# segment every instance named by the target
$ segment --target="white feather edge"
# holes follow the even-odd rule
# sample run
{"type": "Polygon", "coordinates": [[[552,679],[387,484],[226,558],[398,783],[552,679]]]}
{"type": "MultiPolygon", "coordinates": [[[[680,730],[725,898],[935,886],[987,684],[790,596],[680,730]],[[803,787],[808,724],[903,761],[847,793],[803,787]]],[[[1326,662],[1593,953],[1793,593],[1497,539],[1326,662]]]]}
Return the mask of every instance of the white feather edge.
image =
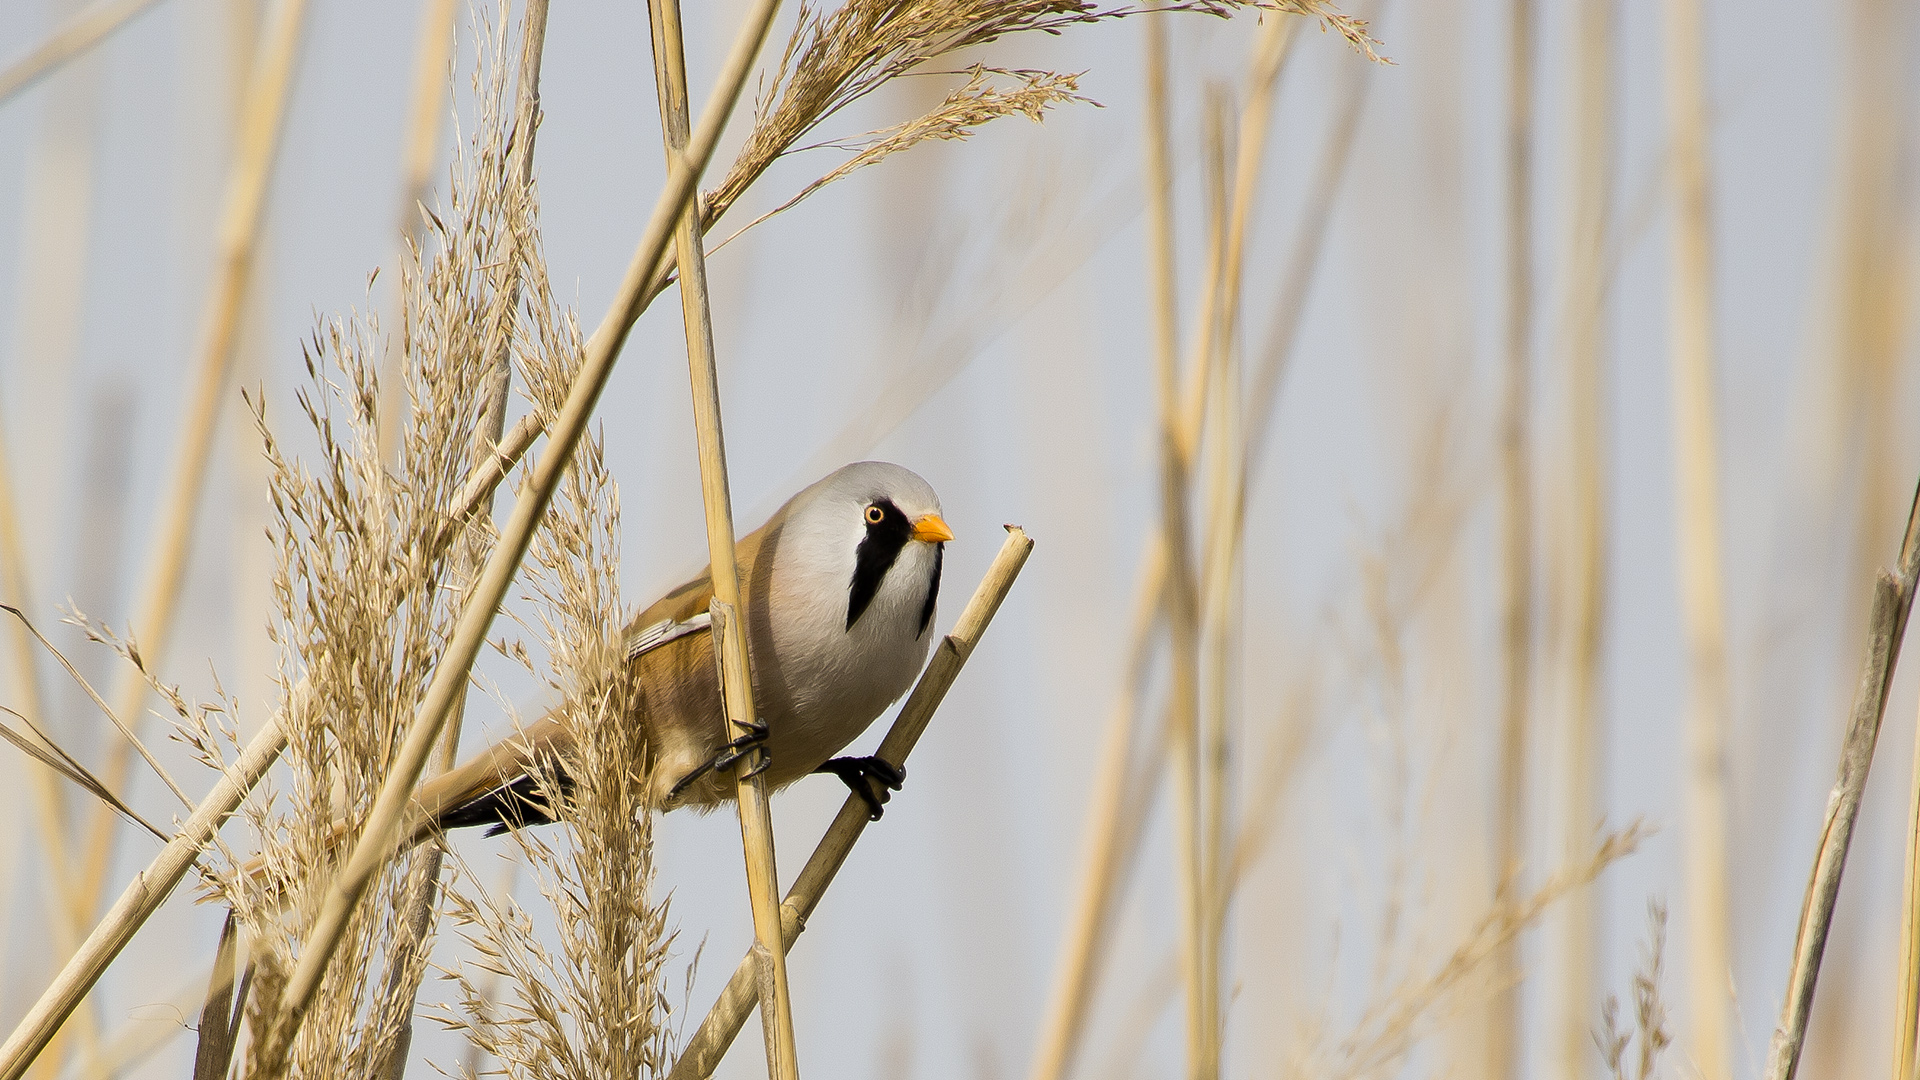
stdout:
{"type": "Polygon", "coordinates": [[[665,619],[630,633],[627,640],[627,658],[629,662],[667,643],[711,628],[711,616],[709,612],[702,612],[686,620],[665,619]]]}

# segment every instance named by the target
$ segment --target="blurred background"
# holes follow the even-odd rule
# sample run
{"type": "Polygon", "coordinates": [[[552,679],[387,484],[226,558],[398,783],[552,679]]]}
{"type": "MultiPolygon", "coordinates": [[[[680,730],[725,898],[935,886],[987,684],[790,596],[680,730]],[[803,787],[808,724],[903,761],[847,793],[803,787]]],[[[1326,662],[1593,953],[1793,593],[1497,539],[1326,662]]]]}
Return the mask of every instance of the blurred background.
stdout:
{"type": "MultiPolygon", "coordinates": [[[[1756,1076],[1776,1016],[1861,654],[1874,567],[1893,562],[1920,462],[1914,271],[1919,18],[1899,0],[1706,2],[1694,49],[1679,5],[1560,0],[1352,0],[1390,65],[1301,20],[1273,89],[1245,225],[1244,282],[1227,348],[1244,374],[1245,536],[1226,623],[1227,812],[1244,859],[1225,926],[1222,1006],[1228,1075],[1602,1076],[1601,1003],[1648,970],[1651,902],[1669,911],[1661,984],[1673,1040],[1662,1075],[1756,1076]],[[1523,894],[1636,818],[1658,831],[1419,1014],[1405,1054],[1363,1069],[1341,1042],[1447,962],[1488,912],[1507,869],[1523,894]]],[[[1115,714],[1136,734],[1126,805],[1144,824],[1121,874],[1070,1075],[1176,1076],[1185,1055],[1171,787],[1150,778],[1169,680],[1165,630],[1149,637],[1145,679],[1130,679],[1139,582],[1162,523],[1143,17],[998,42],[968,61],[1076,73],[1095,102],[991,122],[969,141],[925,144],[830,186],[713,255],[714,308],[737,518],[744,531],[828,469],[866,456],[904,463],[935,485],[951,522],[944,627],[1016,521],[1037,541],[1033,559],[911,761],[911,781],[856,850],[792,955],[800,1066],[814,1075],[1014,1078],[1033,1071],[1087,872],[1091,805],[1115,714]]],[[[0,430],[16,523],[0,585],[111,700],[126,665],[58,620],[63,601],[120,628],[141,617],[220,280],[228,179],[268,0],[158,0],[96,46],[0,101],[0,430]]],[[[332,0],[306,13],[179,600],[158,671],[200,695],[224,685],[253,731],[275,700],[265,466],[238,388],[258,388],[278,435],[300,450],[301,343],[321,317],[390,307],[402,232],[443,195],[485,5],[332,0]]],[[[612,296],[663,177],[644,4],[557,3],[547,36],[536,172],[554,288],[592,326],[612,296]]],[[[1806,1075],[1861,1075],[1891,1060],[1918,664],[1896,680],[1817,998],[1806,1075]]],[[[599,411],[624,513],[622,590],[636,609],[707,558],[677,302],[641,319],[599,411]]],[[[1214,220],[1247,140],[1259,20],[1164,14],[1174,271],[1183,357],[1202,318],[1214,220]]],[[[70,1064],[81,1075],[184,1076],[220,914],[181,893],[124,953],[86,1005],[94,1057],[70,1064]]],[[[92,858],[95,806],[7,747],[0,765],[0,1025],[18,1021],[63,960],[47,868],[92,858]]],[[[735,818],[667,815],[657,836],[695,1023],[752,937],[735,818]]],[[[84,762],[106,762],[117,737],[50,657],[9,645],[0,666],[0,704],[17,707],[31,655],[49,729],[84,762]]],[[[780,866],[794,873],[846,793],[820,777],[774,799],[780,866]]],[[[829,125],[852,137],[926,112],[953,81],[900,79],[829,125]]],[[[745,6],[734,0],[688,6],[690,81],[700,102],[745,6]]],[[[22,57],[87,5],[80,0],[0,4],[0,66],[22,57]]],[[[737,221],[772,207],[841,159],[825,149],[783,161],[750,193],[737,221]]],[[[144,832],[117,826],[103,879],[110,898],[159,847],[144,832]]],[[[427,1025],[414,1043],[414,1076],[464,1061],[462,1042],[427,1025]]],[[[118,790],[153,819],[175,812],[164,786],[136,768],[118,790]]],[[[464,836],[457,846],[477,874],[506,880],[508,843],[464,836]]],[[[481,667],[526,714],[542,708],[533,686],[492,655],[481,667]]],[[[172,743],[160,752],[196,796],[212,779],[172,743]]],[[[751,1026],[719,1075],[762,1074],[751,1026]]],[[[1195,479],[1195,550],[1206,544],[1204,462],[1195,479]]],[[[471,709],[468,747],[509,721],[471,709]]],[[[749,123],[744,106],[717,158],[728,160],[749,123]]]]}

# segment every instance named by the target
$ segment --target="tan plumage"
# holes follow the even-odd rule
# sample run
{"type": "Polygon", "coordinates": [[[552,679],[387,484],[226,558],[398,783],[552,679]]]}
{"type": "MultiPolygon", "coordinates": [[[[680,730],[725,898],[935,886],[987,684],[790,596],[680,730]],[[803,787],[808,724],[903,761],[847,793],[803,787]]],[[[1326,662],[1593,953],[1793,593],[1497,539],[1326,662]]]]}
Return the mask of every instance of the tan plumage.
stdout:
{"type": "MultiPolygon", "coordinates": [[[[931,487],[907,469],[878,461],[846,466],[794,496],[764,524],[736,542],[756,706],[768,730],[769,784],[782,787],[818,769],[909,687],[927,655],[940,565],[940,544],[950,538],[931,487]],[[863,551],[887,548],[896,534],[903,536],[863,608],[854,610],[863,551]]],[[[712,807],[735,796],[732,773],[710,770],[675,794],[674,787],[725,750],[726,734],[711,634],[703,630],[680,635],[631,658],[635,704],[627,719],[645,727],[652,769],[649,782],[652,805],[712,807]]],[[[450,824],[474,824],[472,808],[525,776],[529,755],[550,755],[565,767],[573,733],[550,715],[422,786],[416,794],[418,839],[450,824]]],[[[652,629],[697,621],[708,612],[713,592],[705,572],[654,602],[629,622],[626,632],[630,644],[652,629]]]]}

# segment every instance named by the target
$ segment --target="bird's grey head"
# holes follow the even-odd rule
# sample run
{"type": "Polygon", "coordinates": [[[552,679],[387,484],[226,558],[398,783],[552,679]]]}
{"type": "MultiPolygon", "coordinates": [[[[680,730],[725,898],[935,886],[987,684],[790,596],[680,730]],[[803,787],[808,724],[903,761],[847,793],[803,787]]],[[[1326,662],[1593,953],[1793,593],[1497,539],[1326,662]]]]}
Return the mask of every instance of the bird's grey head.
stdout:
{"type": "Polygon", "coordinates": [[[909,470],[892,463],[869,461],[844,466],[810,488],[792,522],[835,550],[846,592],[845,630],[866,629],[863,619],[891,624],[906,622],[917,639],[931,627],[939,585],[944,542],[952,539],[937,496],[925,480],[909,470]]]}

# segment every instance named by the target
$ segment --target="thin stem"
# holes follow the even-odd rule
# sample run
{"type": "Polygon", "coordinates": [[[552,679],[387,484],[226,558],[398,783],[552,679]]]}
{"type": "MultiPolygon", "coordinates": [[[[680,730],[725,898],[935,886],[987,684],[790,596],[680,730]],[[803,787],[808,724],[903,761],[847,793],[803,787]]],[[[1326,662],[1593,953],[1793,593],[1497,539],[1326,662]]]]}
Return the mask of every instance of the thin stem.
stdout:
{"type": "MultiPolygon", "coordinates": [[[[1502,489],[1501,634],[1504,674],[1492,862],[1492,888],[1497,896],[1506,888],[1521,856],[1532,682],[1533,596],[1531,444],[1528,419],[1531,406],[1532,266],[1532,125],[1534,0],[1512,0],[1509,30],[1509,85],[1507,147],[1507,299],[1505,382],[1500,428],[1502,489]]],[[[1506,941],[1493,959],[1499,991],[1489,1010],[1488,1047],[1491,1077],[1515,1077],[1519,1070],[1519,973],[1514,942],[1506,941]]]]}
{"type": "Polygon", "coordinates": [[[1772,1037],[1764,1080],[1792,1080],[1796,1072],[1840,884],[1898,656],[1920,576],[1920,491],[1918,487],[1910,509],[1896,573],[1879,572],[1868,630],[1867,651],[1855,693],[1837,779],[1827,801],[1820,841],[1803,903],[1790,972],[1779,1021],[1772,1037]]]}
{"type": "Polygon", "coordinates": [[[1679,570],[1690,667],[1684,796],[1687,847],[1684,919],[1690,944],[1688,994],[1691,1002],[1692,1060],[1705,1080],[1720,1080],[1730,1074],[1728,1039],[1730,965],[1726,820],[1728,686],[1721,559],[1720,499],[1712,315],[1712,244],[1701,0],[1673,0],[1667,5],[1666,64],[1674,205],[1671,319],[1679,570]]]}
{"type": "MultiPolygon", "coordinates": [[[[1168,554],[1167,603],[1172,653],[1172,685],[1168,716],[1174,796],[1174,870],[1180,901],[1181,969],[1186,1001],[1186,1075],[1192,1080],[1210,1080],[1205,954],[1205,869],[1199,833],[1201,809],[1197,715],[1199,613],[1189,540],[1188,508],[1193,449],[1181,439],[1178,357],[1163,348],[1158,351],[1157,378],[1160,413],[1160,487],[1162,543],[1168,554]]],[[[1217,123],[1209,154],[1216,180],[1224,172],[1217,123]]],[[[1209,282],[1217,282],[1221,249],[1220,231],[1214,230],[1209,282]]],[[[1200,321],[1203,328],[1210,326],[1212,288],[1200,321]]],[[[1204,371],[1212,356],[1211,348],[1201,354],[1199,370],[1204,371]]],[[[1163,346],[1168,336],[1163,330],[1155,335],[1163,346]]],[[[1202,340],[1211,340],[1210,330],[1203,329],[1202,340]]]]}
{"type": "MultiPolygon", "coordinates": [[[[511,346],[513,315],[519,308],[524,258],[521,232],[514,230],[509,241],[509,254],[495,266],[496,317],[482,343],[491,355],[480,423],[476,427],[469,450],[470,474],[479,475],[499,453],[512,375],[511,346]]],[[[523,29],[511,147],[515,201],[531,200],[534,137],[539,117],[539,81],[549,5],[547,0],[528,0],[521,24],[523,29]]],[[[430,0],[417,74],[414,124],[424,127],[440,99],[438,76],[428,79],[428,69],[444,66],[452,32],[452,0],[430,0]],[[444,43],[436,47],[430,39],[438,37],[444,43]]],[[[398,954],[410,953],[426,945],[446,849],[436,843],[421,854],[398,954]]],[[[438,132],[431,138],[415,137],[409,159],[410,203],[422,198],[438,132]]],[[[456,765],[467,694],[463,691],[445,727],[434,772],[445,772],[456,765]]],[[[390,1080],[404,1076],[413,1033],[413,1015],[408,1012],[386,1072],[390,1080]]],[[[462,578],[478,571],[486,553],[473,533],[464,531],[457,572],[462,578]]],[[[495,488],[490,487],[475,515],[492,517],[495,488]]],[[[388,965],[393,981],[405,978],[415,965],[401,962],[388,965]]],[[[395,383],[402,383],[401,372],[388,372],[395,383]]]]}
{"type": "MultiPolygon", "coordinates": [[[[952,629],[940,643],[875,754],[883,760],[902,767],[1003,602],[1034,546],[1020,527],[1007,526],[1009,536],[952,629]]],[[[800,872],[781,907],[782,951],[790,950],[869,822],[866,801],[850,793],[836,817],[800,872]]],[[[703,1080],[712,1074],[757,1003],[757,946],[742,961],[673,1067],[669,1080],[703,1080]]]]}
{"type": "MultiPolygon", "coordinates": [[[[448,68],[455,35],[455,19],[459,7],[454,0],[423,0],[405,137],[401,155],[401,187],[396,234],[401,240],[400,263],[407,262],[407,247],[418,240],[423,226],[421,206],[432,190],[432,172],[441,144],[441,128],[449,91],[448,68]]],[[[401,368],[405,351],[402,344],[411,329],[403,324],[401,333],[388,339],[386,361],[382,372],[379,435],[382,460],[392,461],[397,453],[405,411],[405,382],[401,368]]],[[[402,274],[393,274],[389,287],[396,300],[405,286],[402,274]]],[[[411,316],[397,303],[405,318],[411,316]]]]}
{"type": "Polygon", "coordinates": [[[104,0],[92,7],[69,18],[42,43],[0,72],[0,104],[41,80],[66,63],[85,53],[154,5],[158,0],[104,0]]]}
{"type": "Polygon", "coordinates": [[[684,207],[695,197],[699,175],[709,161],[773,18],[777,0],[759,0],[743,25],[684,159],[674,161],[613,304],[588,343],[583,366],[548,434],[549,444],[520,495],[455,627],[448,646],[351,856],[329,888],[284,994],[281,1014],[264,1035],[263,1072],[274,1076],[284,1069],[286,1055],[361,897],[400,844],[415,786],[484,642],[485,635],[529,547],[534,532],[568,466],[630,329],[648,300],[648,287],[684,207]]]}
{"type": "MultiPolygon", "coordinates": [[[[717,647],[726,717],[732,737],[747,736],[757,719],[747,647],[746,610],[740,596],[733,521],[698,199],[684,208],[675,237],[709,551],[717,647]]],[[[768,792],[764,776],[755,774],[751,755],[739,765],[737,801],[756,940],[761,960],[762,1018],[770,1080],[798,1080],[797,1053],[779,911],[779,893],[768,792]]],[[[666,152],[670,164],[684,152],[689,120],[679,0],[650,0],[654,39],[653,53],[666,152]]]]}
{"type": "Polygon", "coordinates": [[[1915,1055],[1920,1052],[1920,718],[1917,718],[1910,793],[1909,822],[1903,877],[1899,980],[1896,998],[1893,1080],[1914,1080],[1920,1069],[1915,1055]]]}
{"type": "MultiPolygon", "coordinates": [[[[279,715],[272,717],[195,810],[181,830],[131,884],[0,1048],[0,1080],[19,1080],[137,930],[161,906],[223,825],[288,744],[279,715]]],[[[504,467],[489,469],[469,479],[450,518],[462,522],[474,514],[504,476],[504,467]]],[[[451,528],[437,537],[425,559],[436,559],[456,534],[451,528]]],[[[292,690],[290,710],[297,712],[311,691],[304,679],[292,690]]]]}
{"type": "MultiPolygon", "coordinates": [[[[1606,484],[1608,398],[1606,392],[1606,245],[1613,160],[1612,119],[1613,0],[1582,0],[1577,13],[1574,47],[1572,125],[1574,148],[1566,298],[1567,373],[1566,420],[1568,437],[1565,506],[1569,516],[1566,542],[1551,546],[1560,561],[1559,581],[1565,597],[1561,634],[1565,650],[1565,721],[1558,751],[1558,849],[1568,858],[1587,847],[1602,815],[1603,747],[1599,701],[1606,612],[1607,513],[1606,484]]],[[[1562,1075],[1581,1076],[1593,1051],[1594,983],[1601,921],[1596,914],[1597,894],[1584,890],[1568,895],[1552,925],[1559,944],[1560,995],[1551,1044],[1562,1075]]]]}
{"type": "MultiPolygon", "coordinates": [[[[146,578],[146,589],[135,611],[132,640],[140,647],[148,671],[157,671],[171,641],[199,509],[232,370],[240,324],[250,286],[273,168],[283,136],[294,71],[303,38],[307,0],[282,0],[261,39],[260,51],[252,68],[219,234],[216,279],[207,300],[201,352],[181,430],[179,454],[146,578]]],[[[97,905],[111,861],[114,817],[103,809],[92,817],[80,897],[89,912],[97,905]]],[[[137,731],[149,688],[143,673],[129,670],[123,678],[113,713],[137,731]]],[[[131,761],[129,744],[117,744],[100,774],[110,790],[124,791],[131,761]]]]}
{"type": "MultiPolygon", "coordinates": [[[[1164,528],[1152,537],[1143,560],[1123,690],[1109,722],[1089,812],[1088,861],[1030,1080],[1058,1080],[1068,1072],[1078,1049],[1102,957],[1100,945],[1136,846],[1138,822],[1160,776],[1156,767],[1139,777],[1132,776],[1139,692],[1152,659],[1151,638],[1169,590],[1168,536],[1164,528]]],[[[1164,379],[1169,356],[1178,383],[1178,329],[1165,90],[1165,45],[1161,19],[1144,19],[1147,60],[1147,164],[1149,268],[1153,278],[1157,374],[1164,379]]],[[[1266,132],[1272,85],[1277,81],[1288,38],[1272,26],[1293,20],[1278,16],[1262,38],[1250,83],[1249,108],[1242,114],[1241,143],[1250,149],[1241,156],[1231,215],[1243,245],[1266,132]]],[[[1283,294],[1291,299],[1305,296],[1326,232],[1320,227],[1348,160],[1359,113],[1360,93],[1348,96],[1309,202],[1309,223],[1293,253],[1283,294]]],[[[1249,415],[1250,446],[1260,445],[1270,428],[1272,401],[1293,337],[1290,321],[1272,334],[1256,386],[1261,409],[1249,415]]],[[[1201,437],[1206,385],[1191,380],[1175,411],[1179,426],[1177,443],[1182,459],[1191,460],[1201,437]]],[[[1223,283],[1210,273],[1204,302],[1211,311],[1223,283]]],[[[1243,512],[1247,477],[1242,469],[1234,502],[1236,521],[1243,512]]],[[[1166,739],[1157,733],[1149,760],[1158,764],[1166,739]]],[[[1235,247],[1231,289],[1237,298],[1240,258],[1235,247]]],[[[1214,334],[1208,330],[1195,349],[1210,349],[1214,334]]]]}

